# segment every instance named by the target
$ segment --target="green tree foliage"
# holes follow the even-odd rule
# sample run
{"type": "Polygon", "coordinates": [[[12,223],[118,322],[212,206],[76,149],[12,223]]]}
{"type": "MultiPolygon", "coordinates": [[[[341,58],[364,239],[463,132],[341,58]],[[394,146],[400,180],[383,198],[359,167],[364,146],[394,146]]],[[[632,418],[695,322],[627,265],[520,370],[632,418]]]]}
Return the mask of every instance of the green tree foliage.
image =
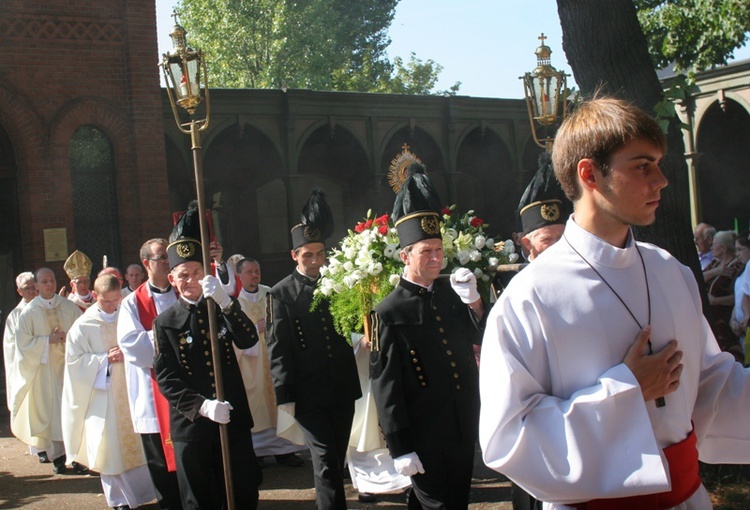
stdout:
{"type": "Polygon", "coordinates": [[[430,94],[443,67],[431,60],[423,62],[413,55],[406,65],[400,58],[389,61],[386,50],[390,42],[386,32],[392,21],[398,0],[182,0],[179,8],[182,23],[188,31],[190,46],[201,48],[207,54],[211,85],[230,88],[302,88],[320,90],[430,94]]]}
{"type": "Polygon", "coordinates": [[[663,68],[675,61],[677,71],[687,72],[689,76],[715,65],[726,64],[735,49],[744,46],[750,30],[750,5],[747,0],[634,0],[638,13],[638,20],[648,41],[649,51],[653,62],[657,68],[663,68]]]}

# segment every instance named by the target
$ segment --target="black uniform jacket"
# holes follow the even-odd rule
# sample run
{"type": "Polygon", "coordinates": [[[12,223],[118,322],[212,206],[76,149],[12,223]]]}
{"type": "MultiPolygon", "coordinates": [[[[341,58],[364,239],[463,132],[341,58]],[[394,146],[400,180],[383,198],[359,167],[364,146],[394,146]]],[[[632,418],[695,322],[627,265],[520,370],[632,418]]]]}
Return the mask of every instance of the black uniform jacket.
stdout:
{"type": "Polygon", "coordinates": [[[317,281],[307,277],[295,271],[272,288],[268,298],[266,333],[271,371],[277,403],[295,402],[297,410],[314,407],[335,407],[348,404],[362,396],[352,346],[335,330],[327,301],[322,301],[315,311],[310,311],[313,294],[317,281]]]}
{"type": "MultiPolygon", "coordinates": [[[[156,349],[154,368],[159,388],[170,404],[171,439],[181,441],[195,441],[218,438],[218,424],[198,414],[201,406],[206,399],[216,399],[216,394],[206,300],[202,297],[195,306],[181,299],[157,317],[154,323],[156,349]]],[[[222,365],[222,375],[224,387],[224,399],[232,405],[228,427],[229,433],[250,434],[253,423],[240,370],[231,342],[241,349],[250,348],[258,342],[256,327],[245,314],[236,300],[232,300],[231,306],[223,313],[217,305],[217,324],[222,365]]]]}
{"type": "Polygon", "coordinates": [[[374,336],[370,361],[372,389],[382,430],[393,458],[412,452],[441,452],[453,446],[473,444],[478,434],[479,405],[478,370],[472,345],[481,343],[484,321],[476,321],[467,305],[463,303],[444,279],[435,280],[432,291],[403,279],[396,287],[372,312],[374,336]]]}

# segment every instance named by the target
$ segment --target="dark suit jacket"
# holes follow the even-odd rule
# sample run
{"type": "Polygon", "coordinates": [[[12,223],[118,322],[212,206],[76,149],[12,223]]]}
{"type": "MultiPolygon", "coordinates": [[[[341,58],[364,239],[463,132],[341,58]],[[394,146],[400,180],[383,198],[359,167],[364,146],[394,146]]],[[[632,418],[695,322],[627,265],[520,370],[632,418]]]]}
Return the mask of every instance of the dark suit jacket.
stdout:
{"type": "Polygon", "coordinates": [[[316,280],[305,277],[296,270],[271,289],[268,299],[266,330],[270,368],[273,380],[277,403],[295,402],[297,410],[315,407],[333,407],[347,405],[361,396],[359,380],[352,347],[347,340],[335,331],[327,302],[323,301],[315,311],[310,311],[316,280]]]}
{"type": "Polygon", "coordinates": [[[403,279],[398,285],[374,310],[372,316],[375,336],[370,357],[372,388],[382,429],[393,458],[412,452],[440,452],[452,446],[473,445],[478,433],[479,405],[478,370],[472,345],[481,343],[484,322],[475,320],[467,305],[463,304],[447,282],[439,279],[435,281],[432,292],[403,279]]]}
{"type": "MultiPolygon", "coordinates": [[[[198,441],[218,438],[219,431],[218,424],[197,413],[205,400],[216,398],[212,355],[206,301],[201,297],[196,307],[181,299],[157,317],[154,323],[156,349],[154,367],[159,388],[171,405],[170,418],[172,439],[180,441],[198,441]]],[[[232,406],[228,428],[230,436],[236,433],[249,435],[253,424],[240,371],[231,342],[241,349],[249,348],[257,343],[258,337],[254,324],[244,313],[236,300],[232,300],[230,308],[225,312],[220,311],[217,305],[217,324],[221,354],[224,397],[232,406]]]]}

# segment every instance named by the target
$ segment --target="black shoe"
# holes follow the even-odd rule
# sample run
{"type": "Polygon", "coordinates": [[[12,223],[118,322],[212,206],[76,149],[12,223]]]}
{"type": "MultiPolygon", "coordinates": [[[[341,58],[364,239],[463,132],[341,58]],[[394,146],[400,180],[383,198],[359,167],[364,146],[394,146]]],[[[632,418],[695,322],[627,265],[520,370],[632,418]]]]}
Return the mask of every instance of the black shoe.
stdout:
{"type": "Polygon", "coordinates": [[[113,510],[132,510],[130,509],[132,508],[127,505],[123,505],[121,506],[113,507],[113,510]]]}
{"type": "Polygon", "coordinates": [[[62,475],[65,474],[67,470],[67,468],[65,464],[67,456],[63,455],[53,460],[53,473],[62,475]]]}
{"type": "Polygon", "coordinates": [[[281,465],[293,467],[299,467],[304,464],[304,460],[295,453],[287,453],[289,454],[275,455],[276,462],[281,465]]]}
{"type": "Polygon", "coordinates": [[[46,451],[42,451],[37,453],[39,463],[50,463],[50,459],[49,458],[46,451]]]}
{"type": "Polygon", "coordinates": [[[75,474],[79,475],[83,475],[90,474],[90,471],[88,467],[79,463],[74,461],[73,463],[72,461],[72,469],[75,474]]]}
{"type": "Polygon", "coordinates": [[[373,503],[377,502],[377,497],[375,494],[366,492],[359,492],[358,497],[359,502],[366,503],[373,503]]]}

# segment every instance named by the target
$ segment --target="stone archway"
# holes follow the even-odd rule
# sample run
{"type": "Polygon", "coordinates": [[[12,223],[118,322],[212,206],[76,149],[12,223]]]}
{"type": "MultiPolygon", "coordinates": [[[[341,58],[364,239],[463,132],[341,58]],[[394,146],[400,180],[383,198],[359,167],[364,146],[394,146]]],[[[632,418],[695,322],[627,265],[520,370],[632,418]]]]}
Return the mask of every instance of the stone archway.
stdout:
{"type": "Polygon", "coordinates": [[[257,259],[261,263],[264,283],[272,284],[288,274],[289,263],[284,175],[281,157],[270,139],[255,126],[234,124],[217,133],[205,150],[203,162],[207,205],[212,211],[215,232],[224,249],[225,258],[237,253],[257,259]]]}
{"type": "Polygon", "coordinates": [[[736,217],[739,231],[750,229],[750,172],[748,166],[750,159],[750,115],[746,109],[736,101],[727,98],[724,109],[717,102],[707,109],[700,122],[697,137],[697,149],[700,155],[697,165],[702,213],[702,220],[721,230],[734,229],[736,217]]]}
{"type": "Polygon", "coordinates": [[[476,127],[464,138],[458,151],[456,170],[457,207],[462,213],[470,209],[475,210],[477,215],[490,225],[489,234],[496,239],[507,239],[515,229],[515,213],[521,193],[519,189],[517,176],[513,166],[511,154],[503,140],[492,130],[476,127]]]}
{"type": "Polygon", "coordinates": [[[4,219],[0,223],[0,308],[3,312],[4,318],[15,307],[18,301],[18,296],[15,291],[15,276],[27,268],[20,267],[22,259],[19,208],[19,198],[17,178],[17,168],[15,151],[11,140],[4,127],[0,124],[0,217],[4,219]]]}
{"type": "MultiPolygon", "coordinates": [[[[355,224],[366,215],[367,209],[374,206],[369,203],[369,194],[372,187],[372,173],[369,167],[367,155],[361,144],[349,130],[338,124],[333,132],[328,124],[319,127],[307,137],[299,153],[298,174],[307,185],[302,189],[298,189],[290,196],[303,197],[298,204],[292,203],[292,210],[296,212],[301,209],[310,192],[309,183],[316,187],[326,181],[324,188],[335,217],[335,229],[329,247],[338,243],[355,224]]],[[[299,218],[295,215],[292,219],[297,223],[299,218]]]]}

